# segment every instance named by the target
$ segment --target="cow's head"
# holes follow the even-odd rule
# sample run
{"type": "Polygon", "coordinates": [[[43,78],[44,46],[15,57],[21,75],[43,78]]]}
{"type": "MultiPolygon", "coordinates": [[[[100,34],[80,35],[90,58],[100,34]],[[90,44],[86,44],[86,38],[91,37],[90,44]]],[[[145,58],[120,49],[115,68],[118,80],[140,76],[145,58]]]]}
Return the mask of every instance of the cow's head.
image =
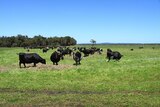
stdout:
{"type": "Polygon", "coordinates": [[[44,59],[42,59],[41,63],[44,64],[46,64],[46,60],[44,59]]]}

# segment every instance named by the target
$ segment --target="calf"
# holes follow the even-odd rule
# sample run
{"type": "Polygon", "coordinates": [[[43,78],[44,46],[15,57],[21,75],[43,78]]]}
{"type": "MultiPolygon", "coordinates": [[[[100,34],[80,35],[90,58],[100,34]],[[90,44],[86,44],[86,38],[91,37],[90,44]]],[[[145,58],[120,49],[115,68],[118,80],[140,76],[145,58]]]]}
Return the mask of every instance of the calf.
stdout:
{"type": "Polygon", "coordinates": [[[36,53],[21,53],[17,54],[19,55],[19,66],[21,69],[21,63],[23,63],[24,67],[26,67],[25,63],[34,63],[34,68],[36,65],[36,64],[40,62],[40,63],[45,64],[46,64],[46,60],[42,58],[36,53]]]}
{"type": "Polygon", "coordinates": [[[108,61],[109,63],[110,59],[113,59],[118,61],[119,60],[120,60],[123,55],[119,54],[121,53],[117,51],[112,51],[111,49],[107,49],[107,55],[108,61]]]}
{"type": "Polygon", "coordinates": [[[80,57],[82,56],[80,52],[79,52],[74,53],[73,51],[73,58],[76,63],[74,64],[76,65],[80,65],[81,63],[80,62],[82,58],[80,57]]]}
{"type": "Polygon", "coordinates": [[[63,61],[63,57],[62,54],[57,52],[58,51],[56,51],[52,53],[50,57],[50,59],[53,63],[54,66],[55,64],[58,65],[58,63],[60,60],[61,58],[63,61]]]}

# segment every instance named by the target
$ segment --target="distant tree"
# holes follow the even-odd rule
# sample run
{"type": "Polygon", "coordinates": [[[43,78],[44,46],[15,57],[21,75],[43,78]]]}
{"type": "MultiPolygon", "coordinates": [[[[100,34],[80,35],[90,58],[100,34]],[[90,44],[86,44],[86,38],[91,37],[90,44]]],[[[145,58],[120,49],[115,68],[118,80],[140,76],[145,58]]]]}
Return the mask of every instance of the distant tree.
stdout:
{"type": "MultiPolygon", "coordinates": [[[[29,36],[25,35],[18,34],[15,38],[15,43],[17,43],[17,47],[24,47],[24,42],[29,38],[27,37],[29,36]]],[[[9,37],[7,38],[12,38],[10,37],[9,37]]]]}
{"type": "Polygon", "coordinates": [[[33,40],[36,45],[36,46],[41,47],[42,46],[46,46],[46,38],[41,35],[37,35],[39,36],[34,36],[33,40]]]}
{"type": "Polygon", "coordinates": [[[90,41],[93,47],[96,43],[96,41],[94,39],[91,39],[90,41]]]}
{"type": "Polygon", "coordinates": [[[29,36],[25,35],[18,34],[17,36],[13,36],[7,37],[8,36],[3,36],[1,37],[0,35],[0,47],[35,47],[33,48],[40,47],[45,47],[47,46],[52,47],[62,45],[60,46],[65,46],[76,45],[77,41],[73,38],[69,37],[71,36],[59,37],[51,37],[47,38],[42,36],[43,35],[34,36],[33,38],[29,38],[27,37],[29,36]]]}

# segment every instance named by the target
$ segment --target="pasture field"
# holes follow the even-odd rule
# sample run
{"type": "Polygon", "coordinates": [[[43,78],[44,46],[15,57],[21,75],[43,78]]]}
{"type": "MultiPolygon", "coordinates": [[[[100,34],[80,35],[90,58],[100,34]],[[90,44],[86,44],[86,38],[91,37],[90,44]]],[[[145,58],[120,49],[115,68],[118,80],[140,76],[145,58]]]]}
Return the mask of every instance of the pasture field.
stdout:
{"type": "MultiPolygon", "coordinates": [[[[108,106],[119,107],[126,107],[130,106],[137,107],[160,107],[160,45],[144,45],[143,49],[137,48],[141,45],[97,45],[97,47],[103,48],[104,52],[100,55],[97,53],[88,57],[84,57],[81,62],[81,65],[77,66],[73,65],[74,62],[71,56],[65,56],[64,60],[60,61],[58,66],[52,64],[50,60],[50,55],[55,50],[50,50],[46,53],[42,53],[42,50],[38,49],[33,49],[29,52],[35,52],[47,60],[47,64],[45,65],[39,63],[36,67],[32,67],[32,64],[26,64],[27,68],[19,68],[18,61],[18,56],[16,53],[22,52],[26,52],[26,50],[22,48],[0,48],[0,106],[27,106],[45,106],[68,107],[104,107],[108,106]],[[119,62],[111,60],[110,62],[106,62],[106,53],[107,47],[120,52],[124,55],[119,62]],[[132,47],[135,51],[129,51],[132,47]],[[152,49],[153,46],[156,49],[152,49]]],[[[90,45],[85,45],[88,47],[90,45]]]]}

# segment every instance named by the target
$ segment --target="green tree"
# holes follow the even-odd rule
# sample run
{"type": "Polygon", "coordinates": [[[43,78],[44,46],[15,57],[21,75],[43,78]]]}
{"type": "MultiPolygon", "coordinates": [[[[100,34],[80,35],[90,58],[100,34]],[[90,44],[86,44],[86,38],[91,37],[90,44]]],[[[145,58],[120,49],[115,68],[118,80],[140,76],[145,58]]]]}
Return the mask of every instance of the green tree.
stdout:
{"type": "Polygon", "coordinates": [[[90,41],[93,47],[96,43],[96,41],[94,39],[91,39],[90,41]]]}
{"type": "Polygon", "coordinates": [[[47,38],[42,36],[43,35],[34,36],[33,38],[29,38],[27,35],[23,35],[19,34],[16,36],[9,36],[11,37],[4,36],[0,37],[0,46],[3,47],[41,47],[50,46],[48,47],[58,46],[60,45],[65,46],[76,45],[77,41],[73,38],[69,37],[71,36],[59,37],[51,37],[47,38]]]}

